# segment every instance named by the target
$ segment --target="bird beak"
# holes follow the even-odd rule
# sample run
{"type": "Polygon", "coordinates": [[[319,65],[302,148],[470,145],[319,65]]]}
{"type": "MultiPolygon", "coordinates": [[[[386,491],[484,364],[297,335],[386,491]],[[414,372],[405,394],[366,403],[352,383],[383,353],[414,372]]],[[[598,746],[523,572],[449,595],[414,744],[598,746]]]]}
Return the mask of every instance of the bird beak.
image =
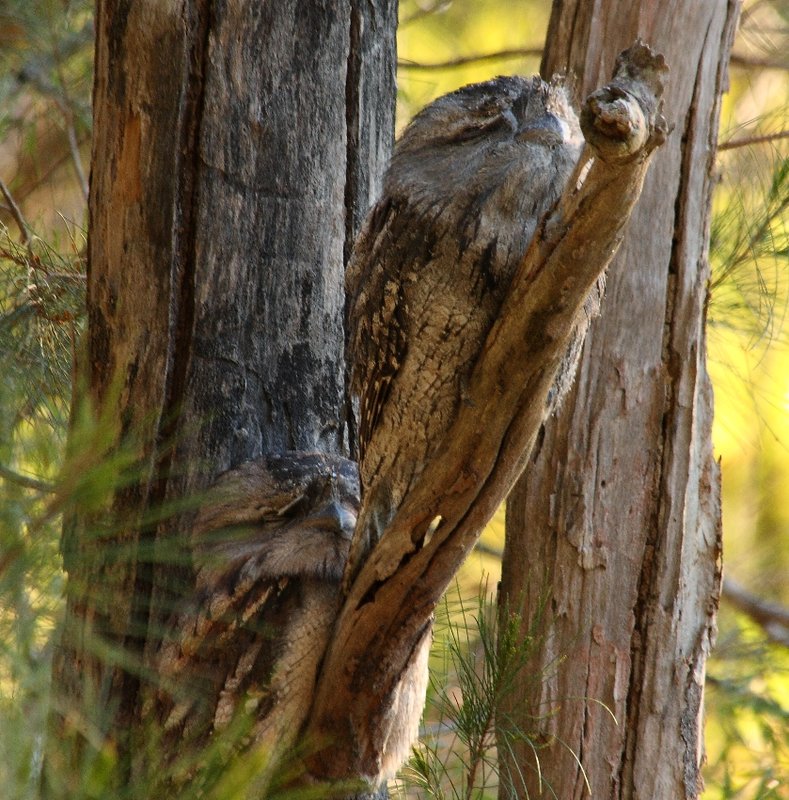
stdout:
{"type": "Polygon", "coordinates": [[[570,130],[567,124],[553,113],[547,112],[534,119],[530,120],[520,129],[515,138],[519,141],[532,141],[545,144],[557,144],[569,138],[570,130]]]}
{"type": "Polygon", "coordinates": [[[339,534],[346,538],[350,539],[355,528],[357,516],[353,510],[335,500],[332,500],[298,522],[300,526],[315,528],[339,534]]]}

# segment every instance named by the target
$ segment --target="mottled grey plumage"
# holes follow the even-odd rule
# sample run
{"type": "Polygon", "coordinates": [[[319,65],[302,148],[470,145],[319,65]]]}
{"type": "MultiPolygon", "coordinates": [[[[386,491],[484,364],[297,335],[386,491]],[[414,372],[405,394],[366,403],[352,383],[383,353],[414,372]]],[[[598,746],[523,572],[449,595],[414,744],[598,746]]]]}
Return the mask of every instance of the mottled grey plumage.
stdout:
{"type": "Polygon", "coordinates": [[[356,518],[359,494],[357,466],[347,459],[320,453],[287,452],[269,455],[223,474],[209,493],[193,525],[193,553],[197,568],[197,593],[178,610],[168,626],[169,633],[156,655],[156,671],[164,684],[146,700],[146,713],[160,717],[166,736],[204,743],[240,714],[248,713],[253,720],[238,747],[254,744],[273,758],[289,754],[312,701],[317,670],[337,611],[339,587],[356,518]]]}
{"type": "MultiPolygon", "coordinates": [[[[436,100],[416,116],[398,141],[380,200],[369,213],[353,251],[345,280],[350,302],[350,346],[352,365],[352,389],[359,399],[359,446],[362,505],[346,581],[355,573],[366,549],[379,537],[412,485],[435,453],[464,399],[463,386],[506,295],[512,277],[545,213],[555,204],[576,164],[583,141],[578,123],[561,86],[519,77],[503,77],[466,87],[436,100]]],[[[577,336],[574,351],[567,356],[550,401],[553,405],[570,383],[579,349],[577,336]]]]}

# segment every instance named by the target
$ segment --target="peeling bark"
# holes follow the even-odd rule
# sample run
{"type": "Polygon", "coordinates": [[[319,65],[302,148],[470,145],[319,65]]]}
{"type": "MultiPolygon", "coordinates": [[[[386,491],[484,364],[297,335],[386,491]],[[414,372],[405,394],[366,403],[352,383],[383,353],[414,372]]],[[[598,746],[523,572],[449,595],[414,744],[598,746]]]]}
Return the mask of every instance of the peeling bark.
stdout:
{"type": "Polygon", "coordinates": [[[530,666],[529,694],[507,701],[507,709],[539,744],[540,777],[531,751],[524,745],[515,754],[526,784],[503,787],[501,797],[538,795],[547,786],[560,797],[582,797],[590,787],[593,797],[696,798],[701,790],[703,668],[713,640],[720,587],[720,528],[719,473],[711,451],[712,393],[705,366],[704,320],[708,277],[707,246],[718,109],[739,4],[735,3],[628,4],[603,0],[595,3],[555,2],[543,65],[545,75],[564,69],[575,76],[579,93],[594,85],[621,43],[638,32],[660,48],[672,66],[665,102],[673,132],[650,174],[621,249],[611,269],[602,316],[589,335],[576,384],[559,416],[547,422],[525,474],[508,501],[507,542],[503,561],[502,598],[509,607],[524,607],[527,621],[548,593],[545,640],[530,666]]]}

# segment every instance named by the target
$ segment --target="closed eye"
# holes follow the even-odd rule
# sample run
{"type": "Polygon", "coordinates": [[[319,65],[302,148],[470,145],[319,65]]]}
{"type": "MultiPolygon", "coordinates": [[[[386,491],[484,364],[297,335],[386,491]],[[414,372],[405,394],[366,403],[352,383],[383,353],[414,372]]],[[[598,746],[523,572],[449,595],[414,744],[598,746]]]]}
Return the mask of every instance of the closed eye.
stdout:
{"type": "Polygon", "coordinates": [[[481,120],[475,124],[467,126],[453,134],[448,135],[443,142],[452,144],[461,143],[475,139],[483,135],[487,135],[499,131],[507,131],[513,133],[518,129],[517,121],[511,109],[507,108],[494,116],[481,120]]]}

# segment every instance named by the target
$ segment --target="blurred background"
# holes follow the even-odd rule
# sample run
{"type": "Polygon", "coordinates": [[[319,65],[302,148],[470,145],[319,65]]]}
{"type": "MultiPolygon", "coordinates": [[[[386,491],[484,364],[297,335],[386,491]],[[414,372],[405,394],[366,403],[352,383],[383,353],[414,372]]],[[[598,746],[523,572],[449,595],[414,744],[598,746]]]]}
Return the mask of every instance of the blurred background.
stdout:
{"type": "MultiPolygon", "coordinates": [[[[715,387],[715,450],[722,463],[725,584],[716,651],[708,665],[706,799],[789,798],[789,323],[789,1],[747,0],[744,7],[730,70],[730,91],[723,101],[711,248],[712,279],[708,318],[709,367],[715,387]]],[[[101,472],[98,462],[87,466],[66,452],[66,431],[71,403],[73,366],[84,316],[87,175],[90,162],[93,4],[84,0],[0,0],[0,501],[0,788],[11,799],[36,797],[36,770],[46,711],[51,635],[61,609],[63,577],[58,549],[61,515],[86,471],[101,472]]],[[[550,9],[549,0],[400,0],[398,129],[428,101],[461,85],[508,73],[533,74],[538,70],[550,9]]],[[[503,509],[483,536],[483,547],[469,559],[459,580],[458,597],[477,598],[481,580],[495,588],[503,539],[503,509]]],[[[436,644],[435,668],[452,672],[444,656],[452,633],[436,644]]],[[[473,647],[488,634],[475,629],[457,647],[473,647]]]]}

